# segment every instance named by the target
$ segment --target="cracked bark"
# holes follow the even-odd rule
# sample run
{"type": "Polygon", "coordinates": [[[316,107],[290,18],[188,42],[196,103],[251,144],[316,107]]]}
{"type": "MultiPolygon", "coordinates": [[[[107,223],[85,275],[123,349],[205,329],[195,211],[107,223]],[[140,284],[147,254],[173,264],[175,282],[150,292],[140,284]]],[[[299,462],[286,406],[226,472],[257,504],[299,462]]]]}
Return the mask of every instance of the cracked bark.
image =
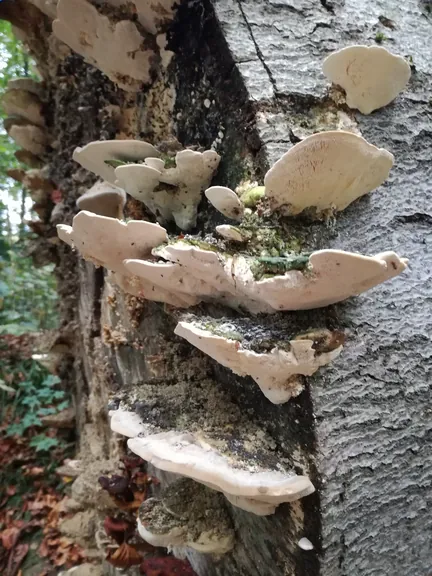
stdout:
{"type": "MultiPolygon", "coordinates": [[[[373,253],[392,248],[410,259],[410,273],[355,299],[323,310],[275,315],[272,321],[303,330],[313,326],[342,327],[348,335],[347,347],[337,361],[310,379],[303,395],[278,407],[266,401],[249,378],[239,378],[202,355],[202,375],[210,375],[273,436],[279,449],[289,455],[298,452],[297,468],[308,472],[318,491],[297,503],[281,506],[273,517],[260,518],[232,507],[237,539],[235,551],[217,559],[191,552],[189,556],[199,576],[307,576],[426,576],[432,572],[431,528],[431,421],[430,391],[432,356],[430,343],[432,284],[431,228],[432,130],[430,37],[432,22],[415,0],[396,5],[389,0],[282,1],[244,0],[205,0],[181,5],[170,35],[169,46],[176,54],[170,78],[176,85],[175,132],[182,144],[210,146],[223,126],[222,162],[218,176],[219,184],[234,186],[244,177],[262,177],[267,167],[307,132],[338,127],[341,116],[331,100],[319,66],[327,53],[348,44],[373,42],[383,16],[395,22],[395,30],[386,30],[386,47],[400,54],[412,56],[416,69],[406,91],[393,104],[368,116],[340,108],[368,141],[392,151],[397,161],[389,179],[380,191],[358,201],[338,217],[336,228],[291,223],[293,230],[315,246],[373,253]],[[303,535],[315,543],[314,551],[302,551],[296,544],[303,535]],[[205,98],[215,102],[209,110],[201,104],[205,98]]],[[[87,264],[76,267],[68,249],[60,247],[58,274],[64,301],[62,310],[65,330],[78,321],[75,371],[80,407],[81,448],[96,459],[113,455],[103,404],[108,395],[129,386],[167,376],[177,360],[172,356],[174,319],[159,304],[130,302],[117,293],[117,321],[107,301],[108,283],[87,264]],[[105,361],[101,354],[103,331],[108,322],[120,322],[129,344],[104,348],[105,361]]],[[[157,141],[158,135],[148,118],[145,89],[132,104],[104,76],[73,55],[46,73],[50,96],[50,125],[60,145],[49,156],[53,179],[66,195],[66,220],[71,218],[78,187],[93,182],[70,161],[73,147],[100,137],[114,137],[117,128],[100,117],[100,109],[109,105],[141,108],[141,119],[129,135],[157,141]]],[[[45,19],[27,20],[36,57],[47,52],[45,19]]],[[[207,232],[220,222],[202,206],[197,229],[207,232]]],[[[182,354],[193,354],[189,345],[182,343],[182,354]]]]}

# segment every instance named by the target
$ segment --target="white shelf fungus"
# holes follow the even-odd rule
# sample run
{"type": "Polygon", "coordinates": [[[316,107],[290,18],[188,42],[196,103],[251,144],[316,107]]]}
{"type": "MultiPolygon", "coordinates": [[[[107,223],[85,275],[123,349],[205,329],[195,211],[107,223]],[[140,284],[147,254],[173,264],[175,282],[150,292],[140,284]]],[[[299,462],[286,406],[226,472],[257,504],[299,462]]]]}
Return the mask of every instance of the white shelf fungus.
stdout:
{"type": "MultiPolygon", "coordinates": [[[[171,268],[171,278],[167,278],[162,274],[158,274],[157,270],[162,264],[154,263],[152,267],[152,281],[162,287],[169,288],[175,278],[177,290],[193,294],[203,299],[209,298],[224,301],[229,305],[235,307],[240,306],[252,312],[269,312],[277,310],[288,310],[309,309],[327,306],[361,293],[396,276],[405,270],[408,262],[393,252],[384,252],[371,257],[337,250],[323,250],[312,253],[309,258],[307,266],[302,270],[290,270],[259,280],[255,279],[251,266],[256,260],[239,255],[232,256],[179,241],[156,249],[152,252],[167,261],[178,265],[171,268]]],[[[149,270],[145,263],[126,261],[125,266],[139,276],[146,279],[149,270]]]]}
{"type": "Polygon", "coordinates": [[[75,150],[73,158],[85,168],[93,172],[112,184],[121,187],[134,198],[144,203],[162,224],[174,220],[179,228],[186,231],[195,226],[198,206],[204,190],[210,183],[220,161],[220,156],[212,150],[201,152],[185,150],[176,153],[175,160],[175,167],[166,168],[158,150],[146,142],[130,140],[93,142],[75,150]]]}
{"type": "Polygon", "coordinates": [[[114,272],[114,281],[126,291],[134,295],[151,300],[168,303],[174,306],[182,307],[190,306],[191,299],[186,295],[176,296],[169,291],[158,288],[150,282],[131,276],[124,266],[123,261],[131,256],[140,257],[149,256],[152,248],[167,240],[165,229],[156,224],[143,221],[130,221],[126,223],[116,219],[98,215],[86,211],[82,211],[74,217],[72,226],[58,224],[57,231],[60,239],[78,250],[82,257],[98,266],[102,266],[114,272]]]}
{"type": "Polygon", "coordinates": [[[410,78],[411,70],[407,61],[400,56],[396,56],[383,47],[354,45],[342,49],[329,55],[323,62],[323,71],[327,78],[344,89],[346,93],[346,103],[351,108],[356,108],[364,114],[369,114],[373,111],[387,105],[394,100],[406,86],[410,78]]]}
{"type": "Polygon", "coordinates": [[[98,182],[79,197],[76,203],[78,208],[98,215],[121,219],[123,216],[123,211],[126,201],[126,193],[120,188],[113,186],[107,182],[98,182]]]}
{"type": "Polygon", "coordinates": [[[13,90],[20,90],[25,91],[31,93],[40,98],[42,98],[44,92],[42,83],[31,78],[25,77],[17,77],[19,78],[14,78],[8,81],[7,88],[8,91],[13,90]]]}
{"type": "Polygon", "coordinates": [[[310,551],[314,549],[314,547],[311,541],[308,539],[304,537],[298,541],[298,545],[301,549],[306,551],[310,551]]]}
{"type": "Polygon", "coordinates": [[[228,225],[218,225],[215,229],[218,234],[224,238],[229,241],[240,242],[244,242],[249,239],[249,235],[244,231],[234,226],[228,225]]]}
{"type": "Polygon", "coordinates": [[[275,347],[268,353],[258,353],[251,350],[244,349],[239,341],[231,338],[218,335],[194,322],[179,321],[174,333],[180,336],[224,366],[229,368],[236,374],[242,376],[250,375],[256,382],[265,396],[272,402],[276,404],[283,403],[296,396],[303,390],[303,384],[298,375],[308,376],[313,375],[320,367],[329,363],[339,355],[342,350],[342,345],[328,352],[318,353],[314,348],[314,341],[309,339],[290,340],[288,350],[275,347]]]}
{"type": "Polygon", "coordinates": [[[235,192],[227,187],[219,186],[215,186],[208,188],[205,192],[205,194],[210,203],[220,212],[225,216],[232,219],[240,221],[243,217],[244,207],[242,203],[235,192]]]}
{"type": "Polygon", "coordinates": [[[138,511],[137,526],[140,536],[151,545],[167,547],[173,546],[180,547],[189,547],[203,553],[223,554],[232,549],[234,544],[234,532],[231,521],[226,510],[226,505],[222,495],[214,491],[185,478],[181,478],[175,481],[162,491],[159,498],[151,498],[142,503],[138,511]]]}
{"type": "Polygon", "coordinates": [[[154,50],[143,48],[143,38],[135,23],[129,20],[115,21],[98,12],[97,8],[85,0],[59,0],[57,7],[57,17],[52,26],[54,35],[104,73],[121,88],[127,91],[137,91],[143,83],[148,83],[151,78],[150,71],[155,54],[154,50]]]}
{"type": "MultiPolygon", "coordinates": [[[[159,469],[189,477],[209,487],[235,497],[247,498],[251,505],[253,500],[269,505],[273,512],[280,503],[297,500],[314,492],[314,487],[306,476],[288,475],[276,470],[266,470],[252,471],[236,467],[234,462],[193,434],[171,431],[149,436],[147,438],[137,437],[128,440],[128,446],[130,450],[159,469]]],[[[253,468],[259,468],[254,463],[253,468]]],[[[240,505],[243,501],[237,501],[240,505]]]]}
{"type": "Polygon", "coordinates": [[[192,479],[226,495],[229,500],[239,507],[245,507],[257,514],[271,514],[280,503],[293,501],[312,493],[315,489],[307,476],[297,476],[294,471],[295,465],[300,466],[299,445],[291,446],[292,456],[285,451],[283,456],[272,439],[256,422],[248,419],[246,412],[226,395],[217,383],[207,378],[193,379],[187,378],[191,362],[203,362],[193,351],[187,359],[178,359],[173,375],[178,381],[141,384],[128,390],[120,400],[118,409],[110,412],[112,430],[129,437],[129,449],[159,469],[192,479]]]}
{"type": "Polygon", "coordinates": [[[407,261],[393,252],[384,252],[371,257],[337,250],[323,250],[315,252],[305,258],[306,262],[303,269],[289,269],[285,272],[281,271],[260,279],[255,278],[253,269],[256,259],[239,255],[232,256],[218,252],[212,245],[205,249],[182,240],[167,245],[168,236],[165,229],[158,225],[143,221],[131,221],[126,224],[116,219],[82,211],[74,218],[72,226],[58,225],[58,234],[61,239],[77,249],[84,258],[117,273],[115,280],[127,292],[152,300],[170,303],[181,307],[194,305],[203,300],[216,300],[235,308],[247,309],[253,313],[317,308],[326,306],[359,294],[400,274],[407,267],[407,261]],[[161,262],[149,258],[152,254],[165,260],[161,262]]]}
{"type": "MultiPolygon", "coordinates": [[[[133,11],[136,15],[138,20],[147,32],[154,34],[172,20],[174,13],[174,5],[176,4],[176,0],[152,0],[150,3],[149,0],[133,0],[129,3],[134,7],[133,11]]],[[[128,3],[124,0],[107,0],[107,3],[116,7],[123,7],[128,3]]],[[[99,4],[103,0],[97,0],[99,4]]]]}
{"type": "Polygon", "coordinates": [[[143,161],[148,157],[158,157],[160,154],[156,148],[150,144],[146,142],[135,140],[107,140],[91,142],[82,147],[78,147],[74,150],[73,159],[86,169],[99,176],[110,184],[114,185],[116,181],[115,167],[107,163],[107,161],[117,160],[125,162],[132,162],[143,161]]]}
{"type": "Polygon", "coordinates": [[[42,127],[45,123],[42,113],[42,104],[38,96],[33,93],[26,90],[13,88],[6,91],[2,99],[2,105],[6,114],[19,116],[27,120],[32,124],[42,127]]]}
{"type": "Polygon", "coordinates": [[[330,131],[313,134],[294,146],[278,160],[265,176],[265,193],[270,202],[272,209],[279,209],[286,214],[295,215],[308,208],[315,208],[319,215],[328,211],[341,211],[358,198],[370,192],[382,184],[388,176],[394,160],[393,154],[385,150],[374,146],[361,137],[350,132],[338,131],[330,131]]]}
{"type": "Polygon", "coordinates": [[[40,127],[29,124],[27,125],[21,125],[15,124],[10,127],[8,134],[15,142],[19,146],[25,150],[37,156],[43,155],[45,153],[48,143],[48,139],[45,133],[40,127]]]}
{"type": "Polygon", "coordinates": [[[314,487],[306,476],[289,475],[277,470],[267,470],[251,464],[250,469],[243,469],[231,458],[226,457],[199,435],[175,431],[154,433],[151,426],[139,422],[136,413],[120,410],[111,411],[111,429],[130,438],[128,445],[131,451],[160,469],[193,479],[213,489],[224,493],[227,499],[236,506],[259,515],[272,514],[280,503],[296,500],[314,492],[314,487]]]}

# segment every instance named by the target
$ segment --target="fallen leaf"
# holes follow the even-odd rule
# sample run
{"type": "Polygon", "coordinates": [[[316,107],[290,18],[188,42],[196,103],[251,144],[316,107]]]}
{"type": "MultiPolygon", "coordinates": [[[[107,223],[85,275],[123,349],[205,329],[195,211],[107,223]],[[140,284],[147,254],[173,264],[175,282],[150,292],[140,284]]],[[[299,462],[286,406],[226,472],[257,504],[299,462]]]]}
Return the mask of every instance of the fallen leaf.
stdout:
{"type": "Polygon", "coordinates": [[[18,544],[13,550],[10,554],[7,565],[6,570],[3,576],[13,576],[17,573],[18,569],[28,552],[29,548],[29,544],[18,544]]]}
{"type": "Polygon", "coordinates": [[[110,496],[120,510],[127,511],[133,511],[137,510],[145,499],[147,495],[147,491],[139,491],[137,490],[132,493],[133,495],[133,501],[126,502],[112,495],[110,496]]]}
{"type": "Polygon", "coordinates": [[[6,489],[6,493],[8,496],[12,496],[16,494],[17,490],[15,486],[8,486],[6,489]]]}
{"type": "Polygon", "coordinates": [[[42,467],[33,466],[33,467],[28,468],[26,471],[26,475],[35,476],[43,475],[45,471],[46,470],[42,467]]]}
{"type": "Polygon", "coordinates": [[[13,548],[18,540],[21,530],[22,529],[15,526],[11,526],[13,527],[7,528],[0,533],[1,541],[3,546],[7,551],[13,548]]]}
{"type": "Polygon", "coordinates": [[[104,528],[107,535],[115,540],[119,545],[123,543],[128,535],[132,535],[135,530],[135,522],[133,523],[125,520],[119,519],[114,518],[107,516],[104,521],[104,528]]]}
{"type": "Polygon", "coordinates": [[[131,546],[124,542],[119,548],[112,553],[109,550],[106,560],[112,565],[119,568],[128,568],[135,565],[140,565],[143,559],[141,555],[131,546]]]}

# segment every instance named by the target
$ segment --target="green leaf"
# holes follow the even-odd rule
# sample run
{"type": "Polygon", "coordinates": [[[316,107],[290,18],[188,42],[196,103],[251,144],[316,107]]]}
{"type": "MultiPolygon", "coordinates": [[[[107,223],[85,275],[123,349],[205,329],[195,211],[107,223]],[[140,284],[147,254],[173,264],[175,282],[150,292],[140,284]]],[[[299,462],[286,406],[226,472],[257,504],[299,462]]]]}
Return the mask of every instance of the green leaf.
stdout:
{"type": "Polygon", "coordinates": [[[52,387],[56,385],[57,384],[61,383],[61,379],[59,377],[50,374],[43,380],[42,385],[44,387],[52,387]]]}
{"type": "Polygon", "coordinates": [[[26,396],[21,400],[20,404],[23,405],[27,406],[32,410],[38,406],[40,405],[40,403],[37,397],[33,396],[26,396]]]}
{"type": "Polygon", "coordinates": [[[42,417],[44,416],[51,415],[57,413],[57,408],[53,408],[49,407],[51,408],[42,408],[37,411],[37,415],[42,417]]]}
{"type": "Polygon", "coordinates": [[[57,405],[57,407],[56,407],[59,412],[68,408],[70,404],[69,400],[65,400],[57,405]]]}
{"type": "Polygon", "coordinates": [[[60,443],[58,439],[49,437],[43,434],[41,434],[32,438],[29,445],[35,448],[37,452],[44,451],[48,451],[54,447],[58,447],[60,443]]]}

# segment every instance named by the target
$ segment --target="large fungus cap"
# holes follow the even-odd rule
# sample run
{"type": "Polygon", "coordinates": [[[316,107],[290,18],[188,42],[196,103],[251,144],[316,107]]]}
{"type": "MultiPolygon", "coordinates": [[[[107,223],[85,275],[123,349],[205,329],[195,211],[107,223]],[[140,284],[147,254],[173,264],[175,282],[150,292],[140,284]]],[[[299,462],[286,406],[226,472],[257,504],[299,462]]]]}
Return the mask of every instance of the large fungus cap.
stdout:
{"type": "Polygon", "coordinates": [[[205,194],[210,203],[221,213],[228,218],[239,221],[243,218],[244,207],[242,203],[235,192],[229,188],[221,186],[212,186],[205,191],[205,194]]]}
{"type": "Polygon", "coordinates": [[[148,256],[153,247],[167,240],[166,230],[158,225],[143,221],[130,221],[126,223],[114,218],[102,216],[86,211],[82,211],[73,218],[72,227],[62,225],[58,225],[59,237],[75,247],[84,258],[113,271],[127,274],[122,261],[129,257],[148,256]]]}
{"type": "Polygon", "coordinates": [[[373,46],[354,45],[342,49],[329,55],[323,62],[323,73],[334,83],[345,89],[347,105],[351,108],[356,108],[364,114],[368,114],[377,109],[385,106],[394,100],[397,96],[406,86],[410,78],[411,70],[407,61],[400,56],[396,56],[383,47],[373,46]]]}
{"type": "Polygon", "coordinates": [[[85,211],[82,211],[74,217],[72,226],[58,224],[57,231],[60,239],[78,250],[83,258],[98,266],[102,266],[114,272],[113,279],[122,289],[131,294],[154,301],[165,302],[174,306],[183,308],[196,303],[196,299],[187,295],[177,295],[168,290],[156,286],[150,282],[131,275],[122,263],[125,259],[149,256],[153,247],[167,241],[166,230],[157,224],[144,221],[130,221],[126,223],[117,219],[99,215],[85,211]]]}
{"type": "Polygon", "coordinates": [[[265,502],[278,504],[282,502],[290,502],[301,498],[314,492],[314,488],[308,477],[304,476],[290,475],[274,470],[266,470],[252,471],[239,468],[220,452],[201,441],[192,434],[171,431],[149,436],[147,438],[137,437],[128,440],[128,447],[133,452],[162,470],[179,474],[193,479],[215,489],[232,495],[252,498],[265,502]]]}
{"type": "Polygon", "coordinates": [[[26,125],[21,125],[13,124],[8,131],[9,135],[20,147],[36,156],[40,156],[45,153],[48,143],[48,139],[43,130],[37,126],[34,126],[30,124],[26,125]]]}
{"type": "Polygon", "coordinates": [[[25,77],[19,78],[14,78],[8,81],[7,90],[23,90],[27,92],[31,93],[41,98],[44,92],[43,85],[39,82],[31,78],[25,77]]]}
{"type": "Polygon", "coordinates": [[[94,185],[81,196],[78,199],[76,203],[79,209],[94,213],[98,215],[121,219],[123,215],[123,211],[126,201],[126,194],[122,189],[105,182],[99,182],[94,185]]]}
{"type": "Polygon", "coordinates": [[[224,322],[219,322],[217,335],[212,329],[193,321],[179,321],[174,333],[180,336],[224,366],[229,368],[236,374],[243,376],[250,375],[257,383],[264,394],[270,401],[277,404],[282,403],[299,394],[303,389],[303,385],[299,375],[309,376],[316,372],[320,367],[329,363],[341,353],[342,344],[329,352],[319,353],[314,349],[314,340],[310,339],[294,340],[287,342],[286,350],[276,346],[268,353],[260,353],[242,348],[240,333],[238,337],[233,337],[228,328],[224,337],[224,322]]]}
{"type": "Polygon", "coordinates": [[[337,250],[320,250],[311,254],[306,272],[294,270],[262,280],[254,281],[251,272],[244,274],[242,269],[238,272],[234,271],[238,287],[241,282],[246,293],[257,300],[263,300],[275,310],[294,310],[318,308],[327,306],[359,294],[402,273],[407,267],[407,260],[399,257],[395,252],[386,252],[371,256],[337,250]]]}
{"type": "Polygon", "coordinates": [[[278,504],[294,500],[311,493],[314,489],[308,477],[295,475],[295,465],[301,466],[298,446],[291,446],[292,454],[285,450],[281,452],[269,435],[253,421],[249,419],[243,408],[232,401],[215,382],[207,378],[202,378],[197,382],[184,376],[192,363],[203,361],[193,350],[187,360],[179,358],[172,377],[180,376],[178,380],[160,381],[157,386],[144,384],[132,388],[122,395],[117,409],[110,413],[112,429],[130,436],[129,446],[132,451],[160,469],[190,478],[213,489],[239,499],[239,506],[246,505],[242,498],[268,503],[264,508],[260,505],[256,513],[272,514],[278,504]],[[139,414],[141,421],[134,418],[133,414],[139,414]]]}
{"type": "Polygon", "coordinates": [[[117,179],[114,167],[107,164],[106,160],[118,160],[126,162],[133,162],[142,161],[148,157],[157,157],[161,154],[154,146],[146,142],[135,140],[106,140],[92,142],[82,147],[77,147],[73,154],[73,159],[86,169],[101,177],[101,178],[114,185],[117,179]]]}
{"type": "Polygon", "coordinates": [[[52,25],[53,32],[55,36],[103,72],[114,82],[126,91],[137,91],[142,84],[151,81],[150,71],[155,54],[154,50],[144,48],[145,40],[133,21],[127,20],[114,21],[99,12],[96,7],[86,0],[59,0],[57,7],[57,18],[52,25]]]}
{"type": "Polygon", "coordinates": [[[42,113],[42,104],[38,96],[31,92],[21,89],[14,89],[6,91],[2,99],[2,106],[7,115],[17,115],[27,120],[31,123],[43,127],[45,122],[42,113]]]}
{"type": "Polygon", "coordinates": [[[358,198],[380,186],[388,176],[394,160],[393,155],[386,150],[375,147],[361,137],[349,132],[339,131],[329,131],[315,134],[306,138],[288,151],[265,175],[265,194],[269,198],[273,209],[281,208],[283,212],[293,215],[298,214],[307,208],[315,208],[319,214],[330,209],[341,211],[358,198]]]}

